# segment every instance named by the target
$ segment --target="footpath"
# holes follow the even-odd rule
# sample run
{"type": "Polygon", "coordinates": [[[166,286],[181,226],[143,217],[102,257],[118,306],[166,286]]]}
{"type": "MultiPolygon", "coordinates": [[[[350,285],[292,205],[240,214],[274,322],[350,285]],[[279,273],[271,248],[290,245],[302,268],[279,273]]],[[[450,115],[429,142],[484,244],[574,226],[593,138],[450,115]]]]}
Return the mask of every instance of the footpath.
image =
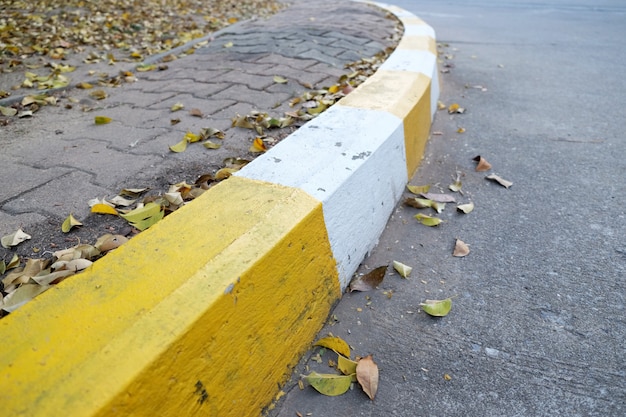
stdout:
{"type": "Polygon", "coordinates": [[[108,98],[97,101],[88,90],[70,89],[63,93],[58,106],[46,106],[29,118],[17,119],[0,129],[3,151],[0,155],[0,225],[2,236],[21,228],[33,238],[12,249],[0,248],[0,255],[7,263],[16,252],[24,259],[93,239],[103,232],[128,234],[128,224],[90,213],[89,199],[116,196],[122,188],[166,189],[168,185],[218,171],[227,158],[254,159],[249,150],[260,132],[233,126],[233,118],[258,112],[276,118],[293,111],[294,97],[336,84],[346,64],[376,55],[397,42],[397,19],[405,29],[399,46],[375,74],[339,102],[306,124],[300,122],[269,133],[264,144],[270,149],[232,176],[99,260],[80,274],[59,284],[0,320],[0,400],[7,415],[46,416],[60,411],[69,416],[124,415],[258,415],[271,402],[323,324],[365,255],[373,248],[422,155],[438,96],[434,33],[422,20],[396,7],[385,10],[362,3],[325,1],[314,2],[297,1],[268,19],[240,22],[215,34],[192,54],[173,61],[161,56],[149,63],[163,69],[132,74],[138,80],[105,90],[108,98]],[[168,148],[206,127],[224,132],[220,149],[208,149],[191,142],[184,152],[174,153],[168,148]],[[70,212],[84,224],[59,240],[61,222],[70,212]],[[94,124],[94,116],[110,117],[110,123],[94,124]],[[185,109],[172,112],[180,102],[185,109]]]}

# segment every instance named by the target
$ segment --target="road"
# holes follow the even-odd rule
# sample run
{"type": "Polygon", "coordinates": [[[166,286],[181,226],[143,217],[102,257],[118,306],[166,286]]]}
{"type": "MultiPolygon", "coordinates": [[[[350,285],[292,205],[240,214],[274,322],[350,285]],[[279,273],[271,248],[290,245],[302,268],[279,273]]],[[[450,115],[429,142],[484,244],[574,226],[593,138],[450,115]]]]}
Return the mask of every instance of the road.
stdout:
{"type": "Polygon", "coordinates": [[[380,385],[376,400],[370,401],[358,387],[339,397],[325,397],[308,387],[298,390],[297,376],[311,369],[333,373],[325,362],[334,357],[326,351],[321,366],[314,360],[317,348],[308,354],[285,389],[287,393],[270,415],[284,417],[310,413],[314,416],[620,416],[626,414],[626,209],[626,146],[624,131],[626,92],[623,71],[626,66],[626,5],[618,1],[567,0],[543,2],[487,0],[474,2],[396,0],[392,3],[416,14],[435,28],[445,72],[441,74],[443,104],[458,103],[466,111],[462,114],[437,113],[425,159],[411,183],[445,191],[459,172],[464,195],[455,195],[460,202],[474,201],[475,211],[461,215],[450,203],[439,216],[445,223],[429,229],[412,218],[419,210],[399,204],[376,250],[363,262],[362,271],[397,260],[415,268],[406,281],[390,271],[377,291],[346,293],[320,337],[330,332],[349,341],[355,355],[373,354],[380,369],[380,385]],[[447,317],[435,319],[419,311],[420,301],[453,297],[453,309],[447,317]],[[457,237],[470,245],[470,254],[462,259],[451,256],[457,237]],[[489,172],[475,172],[473,158],[480,154],[493,165],[489,172]],[[492,172],[514,183],[509,189],[483,178],[492,172]]]}

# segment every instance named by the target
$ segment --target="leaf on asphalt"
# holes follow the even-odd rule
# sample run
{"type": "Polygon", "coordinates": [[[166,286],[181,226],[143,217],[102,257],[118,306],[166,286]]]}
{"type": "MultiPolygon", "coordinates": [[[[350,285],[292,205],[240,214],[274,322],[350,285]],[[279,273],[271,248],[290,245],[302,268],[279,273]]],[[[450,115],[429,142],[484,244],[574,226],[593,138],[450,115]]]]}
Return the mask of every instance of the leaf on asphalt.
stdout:
{"type": "Polygon", "coordinates": [[[145,230],[156,223],[164,217],[164,211],[160,205],[151,202],[142,207],[133,210],[125,214],[120,214],[120,216],[129,222],[134,227],[141,231],[145,230]]]}
{"type": "Polygon", "coordinates": [[[451,298],[448,298],[444,300],[425,300],[425,302],[420,304],[423,311],[432,316],[440,317],[444,317],[450,312],[452,304],[451,298]]]}
{"type": "Polygon", "coordinates": [[[70,213],[63,223],[61,228],[63,233],[67,233],[74,227],[78,226],[82,226],[82,223],[75,218],[72,213],[70,213]]]}
{"type": "Polygon", "coordinates": [[[0,106],[0,113],[1,115],[9,117],[14,116],[18,113],[17,109],[10,107],[0,106]]]}
{"type": "Polygon", "coordinates": [[[102,125],[110,123],[113,120],[109,117],[103,116],[95,116],[94,121],[96,125],[102,125]]]}
{"type": "Polygon", "coordinates": [[[428,199],[416,198],[409,197],[404,200],[404,204],[416,208],[420,209],[424,208],[428,208],[432,207],[435,202],[431,200],[428,199]]]}
{"type": "Polygon", "coordinates": [[[448,108],[448,112],[451,114],[456,113],[461,114],[465,112],[465,109],[459,106],[459,104],[455,103],[453,104],[451,104],[448,108]]]}
{"type": "Polygon", "coordinates": [[[449,194],[439,193],[422,193],[420,194],[423,198],[428,199],[436,202],[445,203],[452,203],[456,202],[455,197],[449,194]]]}
{"type": "Polygon", "coordinates": [[[138,200],[134,199],[128,199],[120,195],[118,195],[111,199],[110,198],[110,203],[116,206],[127,207],[133,204],[138,200]]]}
{"type": "Polygon", "coordinates": [[[446,104],[441,101],[438,101],[437,106],[439,111],[440,110],[446,109],[446,104]]]}
{"type": "Polygon", "coordinates": [[[93,87],[93,85],[89,83],[85,82],[81,82],[76,85],[76,88],[81,89],[92,89],[93,87]]]}
{"type": "Polygon", "coordinates": [[[138,197],[145,192],[149,190],[149,188],[123,188],[119,193],[120,196],[127,196],[132,198],[136,198],[138,197]]]}
{"type": "Polygon", "coordinates": [[[117,215],[119,214],[115,208],[110,206],[110,205],[102,203],[98,203],[100,204],[96,204],[91,207],[91,211],[92,213],[103,214],[108,214],[117,215]]]}
{"type": "Polygon", "coordinates": [[[215,180],[219,181],[228,178],[234,173],[240,170],[238,169],[240,168],[232,168],[226,167],[218,170],[215,174],[215,180]]]}
{"type": "Polygon", "coordinates": [[[210,127],[205,127],[200,130],[200,136],[202,140],[207,139],[213,137],[215,137],[222,140],[225,138],[225,133],[222,131],[218,129],[210,127]]]}
{"type": "Polygon", "coordinates": [[[99,237],[94,245],[100,252],[104,253],[117,248],[128,241],[128,238],[122,235],[105,234],[99,237]]]}
{"type": "Polygon", "coordinates": [[[223,46],[225,48],[230,48],[234,46],[234,44],[231,40],[230,42],[224,43],[223,46]]]}
{"type": "Polygon", "coordinates": [[[412,267],[406,265],[402,263],[397,261],[393,261],[393,266],[396,271],[404,278],[408,278],[408,277],[412,270],[412,267]]]}
{"type": "Polygon", "coordinates": [[[97,100],[102,100],[108,97],[107,93],[104,90],[100,89],[99,90],[95,90],[89,93],[90,94],[88,95],[97,100]]]}
{"type": "Polygon", "coordinates": [[[474,207],[474,203],[472,202],[468,202],[470,203],[462,204],[461,204],[457,206],[457,210],[458,210],[466,214],[468,214],[473,211],[474,207]]]}
{"type": "Polygon", "coordinates": [[[508,189],[509,187],[513,185],[513,183],[507,180],[506,180],[495,174],[491,174],[486,177],[485,178],[498,183],[499,184],[508,189]]]}
{"type": "Polygon", "coordinates": [[[462,187],[462,182],[459,180],[457,180],[448,186],[449,189],[454,192],[458,192],[461,191],[462,187]]]}
{"type": "Polygon", "coordinates": [[[469,245],[457,238],[455,243],[455,247],[453,252],[453,256],[456,257],[463,257],[467,256],[470,252],[469,245]]]}
{"type": "Polygon", "coordinates": [[[31,239],[31,236],[27,234],[20,228],[15,232],[11,234],[3,236],[0,240],[0,244],[5,248],[8,248],[16,246],[26,240],[31,239]]]}
{"type": "Polygon", "coordinates": [[[473,160],[477,162],[477,164],[475,168],[475,171],[480,172],[487,171],[491,169],[492,165],[481,156],[479,155],[473,158],[473,160]]]}
{"type": "MultiPolygon", "coordinates": [[[[42,286],[45,286],[57,284],[62,281],[66,278],[75,274],[76,271],[68,269],[63,269],[58,271],[44,274],[33,277],[31,279],[38,284],[42,286]]],[[[69,261],[63,261],[64,265],[69,263],[69,261]]],[[[80,261],[84,261],[89,262],[84,259],[79,259],[80,261]]]]}
{"type": "Polygon", "coordinates": [[[6,270],[9,270],[18,267],[20,263],[20,260],[19,255],[15,254],[14,254],[12,258],[6,266],[6,270]]]}
{"type": "Polygon", "coordinates": [[[196,117],[202,118],[203,116],[203,114],[201,110],[197,108],[192,108],[189,112],[190,115],[196,117]]]}
{"type": "Polygon", "coordinates": [[[178,153],[183,152],[185,151],[187,147],[188,141],[185,136],[181,141],[174,145],[169,146],[169,149],[173,152],[178,153]]]}
{"type": "Polygon", "coordinates": [[[263,141],[260,137],[256,137],[253,142],[249,149],[249,152],[256,153],[264,152],[267,151],[267,147],[266,147],[264,142],[263,141]]]}
{"type": "Polygon", "coordinates": [[[175,112],[184,109],[184,104],[180,102],[178,102],[171,106],[170,111],[173,112],[175,112]]]}
{"type": "Polygon", "coordinates": [[[324,347],[330,349],[339,354],[349,358],[351,353],[348,343],[339,337],[332,336],[328,336],[318,340],[314,344],[314,346],[319,346],[324,347]]]}
{"type": "Polygon", "coordinates": [[[466,129],[462,127],[460,127],[456,130],[458,131],[456,132],[461,134],[466,132],[466,129]]]}
{"type": "Polygon", "coordinates": [[[287,83],[288,81],[287,79],[281,76],[277,75],[276,74],[273,78],[274,83],[283,84],[287,83]]]}
{"type": "Polygon", "coordinates": [[[337,368],[345,375],[349,375],[353,377],[352,380],[356,383],[356,372],[357,362],[349,359],[340,354],[338,355],[337,368]]]}
{"type": "Polygon", "coordinates": [[[311,374],[304,376],[304,379],[315,389],[322,394],[329,396],[336,396],[341,395],[348,391],[352,382],[352,377],[349,375],[325,374],[320,374],[316,372],[311,372],[311,374]]]}
{"type": "Polygon", "coordinates": [[[221,148],[222,145],[219,143],[212,142],[211,140],[207,140],[203,142],[202,143],[202,144],[205,148],[210,149],[217,149],[221,148]]]}
{"type": "Polygon", "coordinates": [[[416,185],[407,185],[407,189],[412,193],[418,195],[420,195],[424,193],[428,193],[429,189],[430,189],[430,185],[414,186],[416,185]]]}
{"type": "Polygon", "coordinates": [[[14,311],[38,295],[50,288],[51,286],[34,284],[24,284],[3,298],[0,304],[1,309],[10,313],[14,311]]]}
{"type": "Polygon", "coordinates": [[[432,227],[437,226],[443,222],[444,221],[436,217],[433,217],[419,213],[418,214],[414,216],[419,222],[426,226],[432,227]]]}
{"type": "Polygon", "coordinates": [[[374,399],[378,389],[379,377],[379,372],[377,364],[373,360],[373,355],[369,355],[357,361],[356,374],[357,379],[363,390],[372,401],[374,399]]]}
{"type": "Polygon", "coordinates": [[[388,265],[384,265],[378,267],[364,275],[356,277],[352,280],[349,286],[349,292],[358,291],[370,291],[374,289],[381,284],[384,278],[388,265]]]}
{"type": "Polygon", "coordinates": [[[237,127],[249,129],[254,129],[254,125],[248,120],[247,116],[240,116],[238,113],[232,120],[231,126],[233,127],[237,127]]]}

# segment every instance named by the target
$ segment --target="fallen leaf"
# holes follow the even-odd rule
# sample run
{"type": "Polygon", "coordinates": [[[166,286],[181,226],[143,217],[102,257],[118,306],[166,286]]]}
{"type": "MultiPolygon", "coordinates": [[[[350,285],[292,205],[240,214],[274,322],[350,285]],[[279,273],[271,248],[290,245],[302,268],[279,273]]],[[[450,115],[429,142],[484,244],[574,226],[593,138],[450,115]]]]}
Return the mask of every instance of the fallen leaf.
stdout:
{"type": "Polygon", "coordinates": [[[350,348],[347,342],[339,337],[329,336],[318,340],[314,344],[314,346],[319,346],[327,348],[332,350],[339,354],[349,358],[351,353],[350,348]]]}
{"type": "Polygon", "coordinates": [[[393,266],[396,271],[404,278],[408,278],[408,276],[411,272],[413,268],[397,261],[393,261],[393,266]]]}
{"type": "Polygon", "coordinates": [[[129,206],[133,204],[138,200],[134,199],[128,199],[120,195],[119,195],[109,200],[111,201],[109,202],[116,206],[128,207],[129,206]]]}
{"type": "Polygon", "coordinates": [[[368,355],[357,362],[356,373],[357,380],[361,386],[363,390],[371,400],[373,400],[377,392],[379,380],[379,373],[377,364],[373,360],[373,355],[368,355]]]}
{"type": "Polygon", "coordinates": [[[197,108],[192,108],[189,112],[190,115],[196,117],[202,118],[203,116],[203,114],[201,110],[197,108]]]}
{"type": "Polygon", "coordinates": [[[67,233],[74,227],[78,226],[82,226],[82,223],[75,218],[74,217],[72,213],[70,213],[63,223],[61,228],[63,233],[67,233]]]}
{"type": "Polygon", "coordinates": [[[173,112],[175,112],[184,109],[184,104],[180,102],[178,102],[171,106],[170,111],[173,112]]]}
{"type": "Polygon", "coordinates": [[[109,117],[103,116],[95,116],[94,120],[96,125],[101,125],[110,123],[113,120],[109,117]]]}
{"type": "Polygon", "coordinates": [[[407,185],[407,189],[412,193],[418,195],[429,192],[430,186],[430,185],[415,186],[413,185],[407,185]]]}
{"type": "Polygon", "coordinates": [[[81,89],[89,89],[93,88],[93,85],[89,83],[85,82],[81,82],[76,85],[76,88],[81,89]]]}
{"type": "Polygon", "coordinates": [[[343,394],[348,391],[352,382],[352,377],[349,375],[325,374],[320,374],[316,372],[312,372],[303,378],[315,389],[322,394],[329,396],[337,396],[343,394]]]}
{"type": "Polygon", "coordinates": [[[164,211],[160,205],[151,202],[140,208],[135,209],[125,214],[120,214],[120,216],[129,222],[134,227],[141,231],[142,231],[152,226],[164,217],[164,211]]]}
{"type": "Polygon", "coordinates": [[[224,46],[222,47],[227,48],[232,48],[230,47],[234,46],[233,42],[228,42],[222,45],[224,46]]]}
{"type": "Polygon", "coordinates": [[[95,90],[89,93],[90,94],[88,95],[97,100],[102,100],[108,97],[107,93],[104,90],[100,89],[99,90],[95,90]]]}
{"type": "Polygon", "coordinates": [[[506,180],[495,174],[491,174],[486,177],[485,178],[496,182],[508,189],[509,187],[513,185],[513,183],[507,180],[506,180]]]}
{"type": "Polygon", "coordinates": [[[467,256],[470,252],[469,245],[459,239],[456,239],[455,246],[453,253],[453,256],[458,257],[463,257],[467,256]]]}
{"type": "Polygon", "coordinates": [[[91,207],[91,211],[92,213],[103,214],[109,214],[118,215],[118,213],[116,209],[107,204],[99,203],[100,204],[96,204],[91,207]]]}
{"type": "Polygon", "coordinates": [[[217,149],[221,148],[222,145],[218,143],[213,142],[209,140],[202,142],[202,144],[203,146],[208,149],[217,149]]]}
{"type": "Polygon", "coordinates": [[[12,258],[7,265],[6,268],[8,270],[18,267],[20,263],[20,260],[19,255],[15,254],[14,254],[12,258]]]}
{"type": "Polygon", "coordinates": [[[453,184],[450,184],[448,188],[452,191],[455,192],[459,192],[462,188],[462,183],[460,180],[456,180],[453,184]]]}
{"type": "Polygon", "coordinates": [[[424,225],[426,226],[433,227],[438,225],[442,223],[444,221],[436,217],[433,217],[419,213],[419,214],[415,215],[414,217],[424,225]]]}
{"type": "Polygon", "coordinates": [[[477,166],[475,167],[475,171],[479,172],[488,171],[492,167],[490,163],[485,160],[482,156],[478,155],[472,159],[477,162],[477,166]]]}
{"type": "Polygon", "coordinates": [[[174,145],[169,146],[169,148],[172,152],[179,153],[185,151],[187,147],[188,141],[185,137],[181,141],[174,145]]]}
{"type": "Polygon", "coordinates": [[[455,103],[453,104],[452,104],[448,107],[448,111],[450,114],[457,113],[461,114],[464,113],[465,109],[460,107],[459,104],[455,103]]]}
{"type": "Polygon", "coordinates": [[[273,81],[276,83],[280,84],[284,84],[288,82],[289,81],[285,78],[277,75],[273,77],[273,81]]]}
{"type": "Polygon", "coordinates": [[[256,153],[263,152],[267,151],[267,146],[266,148],[265,144],[261,138],[257,137],[258,138],[255,138],[252,144],[249,149],[249,152],[256,153]]]}
{"type": "Polygon", "coordinates": [[[51,286],[34,284],[23,284],[14,291],[5,296],[0,304],[0,309],[1,309],[10,313],[14,311],[38,295],[50,288],[51,286]]]}
{"type": "Polygon", "coordinates": [[[366,274],[355,278],[352,280],[349,286],[349,292],[358,291],[369,291],[374,289],[381,284],[383,280],[388,266],[384,265],[378,267],[366,274]]]}
{"type": "Polygon", "coordinates": [[[99,237],[94,245],[100,252],[107,252],[117,248],[129,240],[125,236],[119,235],[106,234],[99,237]]]}
{"type": "Polygon", "coordinates": [[[11,234],[3,236],[0,240],[0,244],[7,249],[11,247],[16,246],[26,240],[31,239],[31,236],[23,232],[21,228],[15,232],[11,234]]]}
{"type": "Polygon", "coordinates": [[[458,205],[457,208],[460,211],[466,214],[468,214],[473,211],[474,207],[474,203],[473,202],[469,202],[469,203],[458,205]]]}
{"type": "Polygon", "coordinates": [[[420,304],[423,311],[432,316],[441,317],[446,316],[449,312],[451,310],[452,302],[451,298],[448,298],[444,300],[425,300],[425,302],[420,304]]]}
{"type": "Polygon", "coordinates": [[[417,198],[413,198],[409,197],[404,200],[404,204],[416,208],[420,209],[424,208],[428,208],[432,207],[435,202],[431,200],[427,199],[417,198]]]}
{"type": "Polygon", "coordinates": [[[351,360],[347,358],[342,355],[338,355],[337,368],[345,375],[349,375],[353,376],[352,380],[356,383],[356,372],[357,362],[351,360]]]}
{"type": "Polygon", "coordinates": [[[422,193],[420,194],[423,198],[428,199],[436,202],[445,203],[452,203],[456,202],[455,197],[449,194],[439,193],[422,193]]]}
{"type": "Polygon", "coordinates": [[[12,117],[10,116],[14,116],[18,113],[17,109],[10,107],[0,106],[0,112],[3,116],[12,117]]]}

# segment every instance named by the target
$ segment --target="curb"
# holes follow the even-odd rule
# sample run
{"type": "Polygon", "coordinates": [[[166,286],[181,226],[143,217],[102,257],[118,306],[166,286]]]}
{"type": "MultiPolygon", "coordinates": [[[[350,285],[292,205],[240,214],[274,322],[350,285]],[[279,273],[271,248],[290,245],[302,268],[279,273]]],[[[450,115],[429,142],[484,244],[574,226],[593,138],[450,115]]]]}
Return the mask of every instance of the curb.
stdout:
{"type": "Polygon", "coordinates": [[[269,404],[321,327],[363,258],[375,245],[407,183],[420,162],[439,95],[434,31],[417,17],[397,7],[367,2],[392,12],[406,27],[401,43],[379,70],[349,95],[305,125],[235,175],[101,259],[74,279],[63,282],[0,321],[0,401],[5,416],[46,416],[61,413],[66,416],[159,415],[257,416],[269,404]]]}

